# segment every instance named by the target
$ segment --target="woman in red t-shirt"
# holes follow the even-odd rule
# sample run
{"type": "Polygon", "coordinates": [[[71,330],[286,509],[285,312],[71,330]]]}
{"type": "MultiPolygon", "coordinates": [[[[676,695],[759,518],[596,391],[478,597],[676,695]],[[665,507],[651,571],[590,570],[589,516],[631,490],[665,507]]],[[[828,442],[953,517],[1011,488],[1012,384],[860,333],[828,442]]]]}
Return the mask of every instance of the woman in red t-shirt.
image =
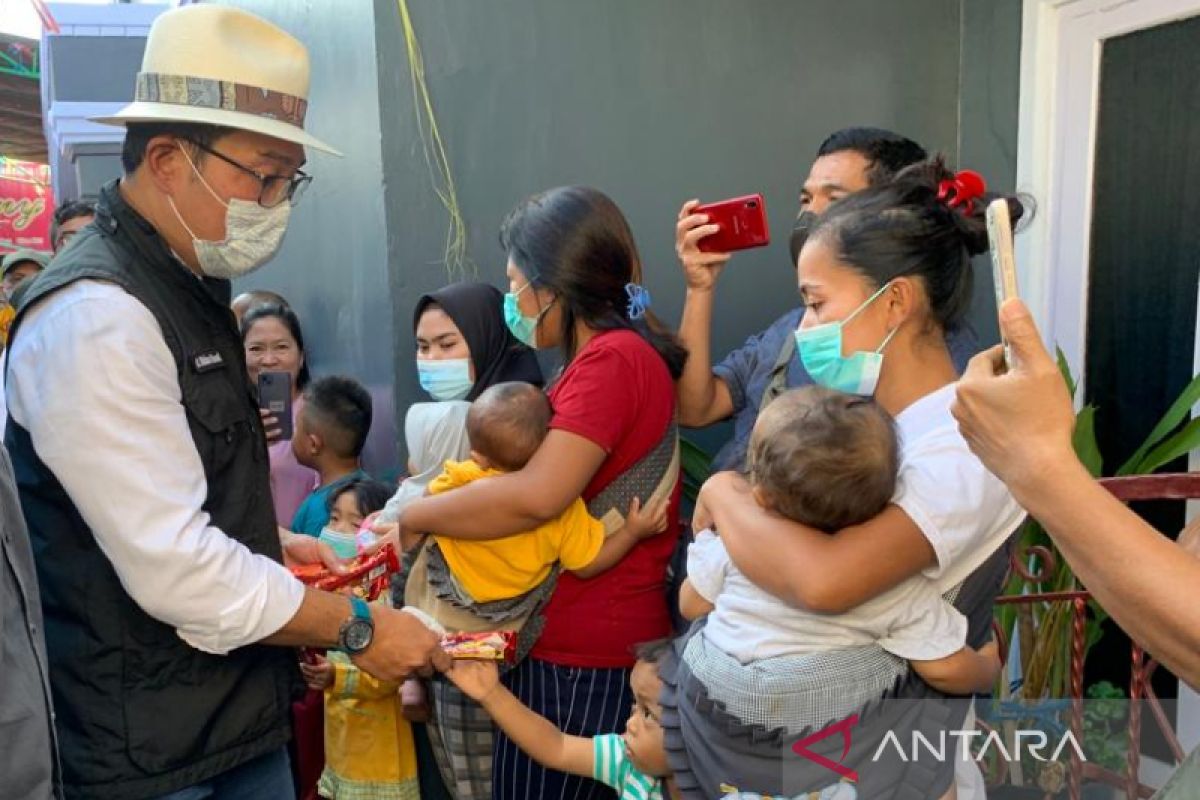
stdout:
{"type": "MultiPolygon", "coordinates": [[[[677,477],[674,380],[681,371],[687,351],[644,312],[648,301],[640,285],[640,262],[629,225],[612,200],[593,188],[568,187],[549,190],[522,203],[505,221],[500,238],[508,254],[509,293],[505,299],[506,322],[517,338],[537,348],[561,348],[566,366],[548,392],[554,411],[550,434],[524,469],[412,503],[401,518],[405,528],[461,538],[490,539],[529,530],[555,518],[581,495],[594,515],[627,508],[630,491],[644,500],[665,477],[672,499],[668,531],[639,543],[614,569],[587,581],[564,573],[545,611],[545,627],[529,658],[505,677],[509,686],[524,703],[571,735],[590,736],[621,731],[634,699],[628,685],[636,645],[671,635],[671,621],[666,598],[666,569],[677,538],[679,485],[677,477]]],[[[493,770],[494,798],[612,798],[612,791],[590,780],[542,768],[500,735],[493,770]]]]}

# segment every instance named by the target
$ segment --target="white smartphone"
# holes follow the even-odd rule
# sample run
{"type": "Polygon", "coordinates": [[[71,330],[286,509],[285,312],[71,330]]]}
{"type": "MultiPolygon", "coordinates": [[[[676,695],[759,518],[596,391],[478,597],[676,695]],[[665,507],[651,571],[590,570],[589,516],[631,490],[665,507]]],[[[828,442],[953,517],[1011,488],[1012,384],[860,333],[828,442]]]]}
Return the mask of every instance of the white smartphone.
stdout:
{"type": "MultiPolygon", "coordinates": [[[[991,202],[986,209],[986,219],[993,270],[993,278],[998,311],[1007,300],[1018,297],[1017,277],[1013,249],[1013,236],[1008,204],[1005,199],[1001,198],[991,202]]],[[[1006,365],[1011,367],[1012,361],[1008,341],[1003,341],[1006,365]]]]}

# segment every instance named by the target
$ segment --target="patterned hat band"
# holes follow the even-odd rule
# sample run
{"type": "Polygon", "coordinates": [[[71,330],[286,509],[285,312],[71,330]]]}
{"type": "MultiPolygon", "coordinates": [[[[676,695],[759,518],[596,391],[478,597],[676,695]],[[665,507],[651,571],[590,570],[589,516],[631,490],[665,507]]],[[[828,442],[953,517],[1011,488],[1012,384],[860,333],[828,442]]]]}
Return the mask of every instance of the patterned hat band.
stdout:
{"type": "Polygon", "coordinates": [[[190,76],[153,73],[138,73],[136,82],[135,101],[172,104],[239,112],[290,123],[302,129],[308,103],[305,99],[275,91],[233,82],[190,76]]]}

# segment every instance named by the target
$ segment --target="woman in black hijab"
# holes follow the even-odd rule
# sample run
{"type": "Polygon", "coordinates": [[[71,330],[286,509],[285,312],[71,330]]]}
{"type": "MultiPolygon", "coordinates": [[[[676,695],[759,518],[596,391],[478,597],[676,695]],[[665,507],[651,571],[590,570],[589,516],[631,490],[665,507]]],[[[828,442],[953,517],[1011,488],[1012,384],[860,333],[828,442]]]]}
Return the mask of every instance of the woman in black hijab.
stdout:
{"type": "Polygon", "coordinates": [[[417,342],[417,365],[422,387],[437,400],[473,400],[493,384],[510,381],[521,381],[543,386],[542,372],[533,350],[517,341],[505,325],[502,310],[503,293],[491,285],[477,282],[459,282],[420,297],[415,307],[413,324],[417,342]]]}
{"type": "MultiPolygon", "coordinates": [[[[437,402],[417,404],[411,408],[405,426],[412,476],[404,482],[380,516],[381,523],[394,523],[405,504],[422,495],[429,482],[441,472],[445,458],[465,459],[470,451],[465,431],[466,408],[484,391],[499,382],[520,381],[543,386],[542,373],[534,351],[514,338],[503,320],[502,293],[490,284],[462,281],[418,298],[412,321],[417,342],[416,363],[422,386],[437,402]]],[[[444,679],[425,684],[436,712],[427,727],[434,759],[450,795],[465,800],[491,800],[493,723],[485,710],[444,679]]],[[[432,775],[423,776],[422,796],[444,796],[427,784],[432,775]]],[[[395,583],[393,601],[403,605],[403,586],[395,583]]],[[[427,767],[429,760],[422,752],[419,757],[427,767]]]]}

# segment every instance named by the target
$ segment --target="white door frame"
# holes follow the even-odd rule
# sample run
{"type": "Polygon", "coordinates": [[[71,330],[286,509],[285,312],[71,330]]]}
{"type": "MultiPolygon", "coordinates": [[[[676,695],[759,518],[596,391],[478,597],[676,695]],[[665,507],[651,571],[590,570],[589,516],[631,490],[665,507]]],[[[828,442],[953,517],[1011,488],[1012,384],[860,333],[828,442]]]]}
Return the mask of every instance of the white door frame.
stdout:
{"type": "MultiPolygon", "coordinates": [[[[1200,0],[1024,0],[1021,59],[1017,183],[1019,190],[1031,193],[1038,203],[1038,215],[1016,242],[1020,288],[1040,326],[1048,346],[1060,346],[1079,382],[1077,403],[1084,397],[1087,300],[1093,182],[1101,50],[1105,39],[1200,14],[1200,0]]],[[[1177,731],[1186,752],[1200,744],[1200,696],[1181,683],[1177,731]]],[[[1167,766],[1144,758],[1142,778],[1155,785],[1163,784],[1167,766]]],[[[1200,370],[1200,330],[1197,326],[1196,365],[1200,370]]],[[[1200,469],[1200,454],[1192,454],[1191,469],[1200,469]]],[[[1200,503],[1189,503],[1189,519],[1200,503]]]]}
{"type": "Polygon", "coordinates": [[[1080,383],[1079,397],[1083,397],[1090,228],[1101,46],[1106,39],[1200,13],[1200,0],[1024,0],[1021,56],[1017,187],[1034,196],[1039,206],[1032,225],[1016,238],[1021,292],[1029,304],[1049,346],[1060,346],[1080,383]]]}

